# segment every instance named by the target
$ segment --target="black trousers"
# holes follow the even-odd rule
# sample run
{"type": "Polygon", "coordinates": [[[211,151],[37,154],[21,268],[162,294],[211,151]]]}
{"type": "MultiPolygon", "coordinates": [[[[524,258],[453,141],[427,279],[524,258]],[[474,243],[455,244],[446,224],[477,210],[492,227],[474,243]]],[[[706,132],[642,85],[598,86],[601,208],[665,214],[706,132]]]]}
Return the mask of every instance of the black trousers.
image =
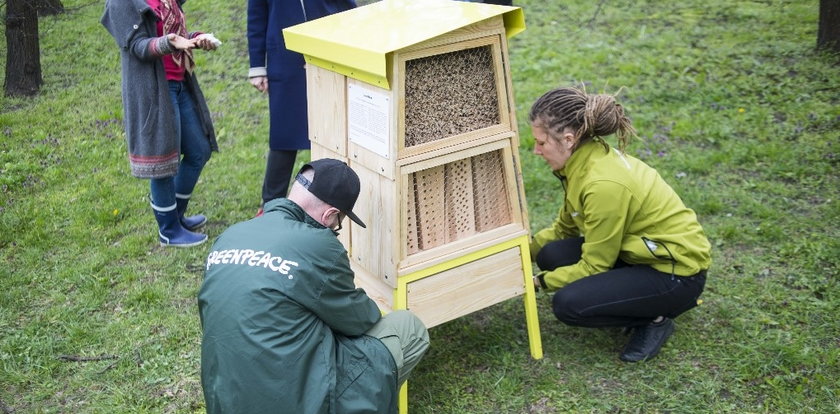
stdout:
{"type": "MultiPolygon", "coordinates": [[[[648,324],[659,316],[674,318],[694,307],[705,286],[706,272],[702,271],[692,276],[678,276],[658,271],[648,265],[632,265],[619,261],[612,270],[582,278],[563,287],[554,294],[552,304],[554,314],[561,321],[569,325],[588,327],[630,327],[648,324]]],[[[541,270],[549,270],[574,264],[581,260],[582,237],[556,241],[546,244],[538,253],[536,263],[541,270]]]]}
{"type": "Polygon", "coordinates": [[[297,150],[270,150],[267,156],[266,168],[262,191],[262,196],[263,204],[273,199],[277,198],[286,197],[288,191],[297,153],[297,150]]]}

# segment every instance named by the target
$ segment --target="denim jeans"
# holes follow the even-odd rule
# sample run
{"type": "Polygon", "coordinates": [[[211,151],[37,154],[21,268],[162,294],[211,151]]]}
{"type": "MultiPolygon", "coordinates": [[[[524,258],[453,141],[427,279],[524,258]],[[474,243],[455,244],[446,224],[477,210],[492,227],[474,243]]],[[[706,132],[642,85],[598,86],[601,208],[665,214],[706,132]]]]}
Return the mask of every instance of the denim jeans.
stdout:
{"type": "Polygon", "coordinates": [[[176,127],[180,143],[181,158],[177,174],[173,177],[169,177],[150,180],[151,195],[153,204],[159,207],[168,207],[176,204],[176,193],[188,196],[192,193],[204,166],[211,156],[211,148],[202,126],[193,97],[190,93],[185,82],[169,81],[169,91],[175,113],[176,127]]]}
{"type": "MultiPolygon", "coordinates": [[[[629,327],[647,324],[659,316],[673,318],[694,307],[705,286],[706,272],[702,271],[692,276],[680,276],[662,272],[646,265],[634,265],[618,260],[612,269],[577,280],[559,289],[554,295],[552,303],[553,312],[558,319],[567,325],[590,327],[629,327]]],[[[577,263],[581,258],[583,237],[560,240],[548,243],[538,253],[536,263],[541,270],[549,270],[577,263]]]]}

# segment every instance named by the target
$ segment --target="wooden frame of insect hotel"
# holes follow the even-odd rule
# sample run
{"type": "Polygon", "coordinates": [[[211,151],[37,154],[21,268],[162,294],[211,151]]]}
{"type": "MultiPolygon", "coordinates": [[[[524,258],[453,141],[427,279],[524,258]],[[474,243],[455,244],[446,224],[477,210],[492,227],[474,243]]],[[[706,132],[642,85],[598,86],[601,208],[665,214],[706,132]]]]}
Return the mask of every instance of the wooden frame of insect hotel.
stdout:
{"type": "Polygon", "coordinates": [[[349,253],[358,283],[385,311],[410,308],[429,328],[516,296],[523,296],[531,356],[541,359],[542,351],[530,261],[528,221],[518,151],[519,142],[506,39],[524,30],[524,16],[521,8],[444,0],[405,1],[386,0],[284,29],[286,46],[306,57],[309,128],[312,159],[335,158],[346,161],[360,176],[362,190],[354,211],[367,223],[365,230],[351,222],[340,237],[349,253]]]}

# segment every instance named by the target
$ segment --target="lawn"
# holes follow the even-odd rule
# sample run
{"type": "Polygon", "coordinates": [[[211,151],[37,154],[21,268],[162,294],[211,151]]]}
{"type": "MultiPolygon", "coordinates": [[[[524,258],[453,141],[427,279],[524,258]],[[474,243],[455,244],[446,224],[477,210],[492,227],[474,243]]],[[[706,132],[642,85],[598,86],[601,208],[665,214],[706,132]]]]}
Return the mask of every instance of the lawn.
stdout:
{"type": "MultiPolygon", "coordinates": [[[[840,176],[840,57],[815,50],[819,0],[548,1],[516,0],[523,9],[528,29],[510,40],[511,67],[522,146],[523,172],[532,230],[549,225],[562,201],[562,186],[534,154],[526,116],[533,100],[555,86],[585,85],[588,91],[617,92],[641,136],[627,150],[655,167],[697,213],[713,245],[713,263],[701,306],[677,319],[677,332],[655,360],[637,364],[622,363],[617,356],[626,339],[618,330],[592,330],[563,326],[551,316],[549,294],[538,294],[544,359],[530,358],[521,299],[513,299],[431,329],[432,348],[409,383],[410,413],[840,413],[840,176]]],[[[129,177],[124,140],[118,53],[114,41],[98,23],[103,1],[63,0],[68,12],[40,21],[41,60],[45,81],[39,96],[29,99],[0,97],[0,413],[204,413],[200,382],[200,333],[196,297],[209,244],[187,250],[160,248],[147,198],[148,183],[129,177]]],[[[212,32],[225,43],[214,53],[197,53],[197,70],[215,120],[221,151],[210,161],[194,194],[193,207],[212,218],[206,230],[212,239],[233,223],[252,217],[258,207],[268,129],[266,99],[247,83],[246,1],[192,0],[185,5],[190,29],[212,32]]]]}

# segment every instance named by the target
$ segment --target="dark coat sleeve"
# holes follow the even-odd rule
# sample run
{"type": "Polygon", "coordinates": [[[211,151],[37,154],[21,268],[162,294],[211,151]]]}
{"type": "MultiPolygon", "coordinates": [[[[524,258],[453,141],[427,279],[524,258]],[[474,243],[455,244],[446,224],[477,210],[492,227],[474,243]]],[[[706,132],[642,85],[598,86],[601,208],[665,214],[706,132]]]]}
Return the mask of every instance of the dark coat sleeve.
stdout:
{"type": "Polygon", "coordinates": [[[266,67],[266,48],[269,12],[269,2],[265,0],[248,0],[247,37],[248,41],[249,57],[250,67],[266,67]]]}

